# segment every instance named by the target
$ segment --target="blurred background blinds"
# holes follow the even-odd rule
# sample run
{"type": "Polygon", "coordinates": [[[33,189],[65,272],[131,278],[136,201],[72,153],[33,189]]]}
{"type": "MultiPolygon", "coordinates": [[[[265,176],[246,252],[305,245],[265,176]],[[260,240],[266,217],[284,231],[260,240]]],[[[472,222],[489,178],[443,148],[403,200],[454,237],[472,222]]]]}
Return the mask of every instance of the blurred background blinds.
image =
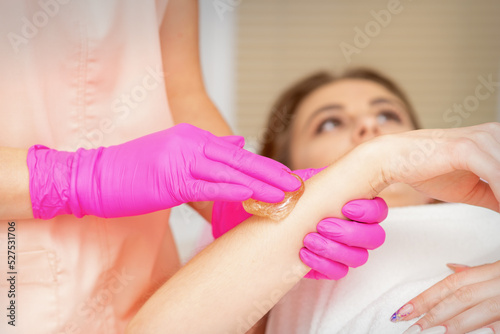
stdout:
{"type": "Polygon", "coordinates": [[[491,86],[493,93],[487,98],[474,105],[475,90],[481,79],[499,82],[500,48],[500,0],[469,1],[465,0],[446,0],[442,1],[422,0],[381,1],[377,0],[362,1],[306,0],[241,0],[237,6],[236,41],[236,129],[239,134],[258,141],[274,99],[287,85],[316,70],[325,69],[338,73],[348,67],[369,66],[379,70],[396,80],[406,91],[418,112],[423,127],[442,127],[463,126],[496,120],[499,114],[499,87],[491,86]],[[447,118],[447,109],[467,103],[471,115],[458,123],[447,118]],[[341,44],[348,52],[342,51],[341,44]]]}

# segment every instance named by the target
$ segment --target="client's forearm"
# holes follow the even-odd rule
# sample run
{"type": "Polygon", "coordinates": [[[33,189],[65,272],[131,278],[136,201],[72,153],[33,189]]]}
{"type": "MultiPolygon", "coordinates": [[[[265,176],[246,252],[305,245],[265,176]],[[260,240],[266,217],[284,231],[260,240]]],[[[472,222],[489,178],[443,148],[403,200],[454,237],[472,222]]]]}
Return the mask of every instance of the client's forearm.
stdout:
{"type": "Polygon", "coordinates": [[[372,196],[371,178],[362,167],[355,167],[347,161],[343,161],[325,170],[306,182],[305,192],[292,213],[280,222],[254,217],[235,228],[219,239],[198,255],[160,288],[138,313],[129,327],[128,333],[244,333],[308,272],[309,268],[300,261],[298,254],[303,242],[303,238],[307,233],[315,230],[315,226],[319,220],[326,216],[342,216],[340,207],[348,201],[355,198],[372,196]]]}

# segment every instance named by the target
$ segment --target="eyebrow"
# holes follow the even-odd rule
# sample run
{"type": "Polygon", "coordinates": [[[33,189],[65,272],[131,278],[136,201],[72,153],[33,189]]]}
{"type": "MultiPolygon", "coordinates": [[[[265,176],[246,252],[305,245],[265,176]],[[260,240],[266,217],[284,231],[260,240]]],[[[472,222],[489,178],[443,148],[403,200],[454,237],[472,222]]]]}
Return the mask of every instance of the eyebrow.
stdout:
{"type": "Polygon", "coordinates": [[[380,97],[381,98],[376,98],[370,101],[370,105],[373,106],[379,104],[387,103],[392,104],[398,104],[403,107],[404,107],[404,104],[401,102],[397,100],[380,97]]]}
{"type": "MultiPolygon", "coordinates": [[[[324,112],[341,110],[345,107],[344,106],[340,104],[330,104],[323,106],[314,111],[310,117],[308,119],[304,127],[305,130],[317,115],[322,113],[324,112]]],[[[373,99],[369,102],[370,106],[375,106],[379,104],[384,104],[386,103],[394,105],[398,104],[402,107],[404,108],[404,104],[399,101],[394,99],[390,99],[382,97],[377,98],[373,99]]]]}
{"type": "Polygon", "coordinates": [[[344,108],[343,105],[339,104],[329,104],[324,106],[323,106],[313,112],[311,116],[308,119],[303,129],[307,129],[309,125],[316,116],[324,112],[332,111],[341,110],[344,108]]]}

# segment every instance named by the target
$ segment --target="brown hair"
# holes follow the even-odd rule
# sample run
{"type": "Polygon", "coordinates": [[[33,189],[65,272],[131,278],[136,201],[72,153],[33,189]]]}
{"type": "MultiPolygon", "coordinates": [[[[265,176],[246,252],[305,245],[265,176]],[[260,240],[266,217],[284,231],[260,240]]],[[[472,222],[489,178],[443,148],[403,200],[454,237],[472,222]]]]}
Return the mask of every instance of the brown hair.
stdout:
{"type": "Polygon", "coordinates": [[[360,79],[372,81],[384,87],[399,98],[405,105],[413,125],[417,129],[421,128],[414,110],[409,100],[404,92],[394,81],[374,70],[366,68],[355,68],[346,71],[341,76],[337,77],[326,71],[321,71],[313,74],[297,82],[284,91],[275,102],[271,110],[264,135],[260,154],[278,161],[286,165],[289,165],[289,158],[290,126],[295,115],[298,106],[304,99],[317,89],[330,83],[344,79],[360,79]]]}

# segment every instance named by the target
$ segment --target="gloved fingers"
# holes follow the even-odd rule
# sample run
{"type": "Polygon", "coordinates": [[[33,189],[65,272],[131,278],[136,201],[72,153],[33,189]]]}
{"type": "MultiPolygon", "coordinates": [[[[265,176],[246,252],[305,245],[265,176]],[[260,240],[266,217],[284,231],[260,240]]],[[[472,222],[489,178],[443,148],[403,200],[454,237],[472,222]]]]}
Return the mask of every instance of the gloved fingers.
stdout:
{"type": "Polygon", "coordinates": [[[205,160],[200,164],[193,167],[191,174],[194,178],[215,183],[221,183],[238,184],[246,187],[252,191],[251,197],[254,199],[266,202],[274,203],[282,201],[284,198],[284,192],[279,189],[272,186],[257,179],[251,177],[222,163],[209,160],[205,160]]]}
{"type": "Polygon", "coordinates": [[[333,218],[327,218],[319,222],[317,226],[317,231],[323,236],[331,240],[350,246],[363,248],[371,250],[379,247],[385,242],[385,230],[378,224],[367,224],[344,220],[331,217],[333,218]]]}
{"type": "Polygon", "coordinates": [[[313,269],[312,269],[303,277],[308,279],[323,280],[329,280],[329,278],[325,275],[320,273],[313,269]]]}
{"type": "Polygon", "coordinates": [[[312,269],[324,275],[331,280],[337,280],[342,278],[347,275],[348,270],[348,266],[319,256],[315,254],[309,250],[305,248],[301,248],[299,252],[299,256],[303,263],[312,269]]]}
{"type": "Polygon", "coordinates": [[[323,168],[316,169],[312,168],[296,170],[293,171],[293,173],[301,177],[304,181],[310,178],[315,175],[327,167],[323,167],[323,168]]]}
{"type": "Polygon", "coordinates": [[[378,223],[383,221],[387,217],[388,211],[388,207],[384,200],[379,197],[377,197],[371,200],[367,199],[360,199],[351,201],[344,205],[342,209],[342,213],[348,218],[355,221],[366,223],[378,223]]]}
{"type": "Polygon", "coordinates": [[[365,264],[368,259],[368,251],[364,248],[349,246],[348,245],[331,240],[317,233],[310,233],[305,236],[303,242],[305,247],[309,250],[317,255],[330,260],[347,265],[347,266],[355,268],[365,264]]]}
{"type": "Polygon", "coordinates": [[[244,137],[240,136],[236,136],[232,135],[233,136],[226,136],[218,137],[221,139],[225,141],[230,144],[237,146],[240,148],[243,148],[245,144],[245,140],[244,137]]]}
{"type": "Polygon", "coordinates": [[[187,195],[183,202],[202,201],[243,201],[249,199],[252,195],[252,191],[247,187],[241,185],[226,183],[214,183],[201,180],[196,180],[186,187],[192,191],[192,193],[187,195]]]}
{"type": "Polygon", "coordinates": [[[241,172],[261,181],[271,185],[283,191],[293,191],[299,188],[301,184],[295,177],[289,174],[290,169],[275,160],[252,153],[243,149],[231,149],[215,141],[207,143],[204,151],[207,158],[227,165],[241,172]]]}

